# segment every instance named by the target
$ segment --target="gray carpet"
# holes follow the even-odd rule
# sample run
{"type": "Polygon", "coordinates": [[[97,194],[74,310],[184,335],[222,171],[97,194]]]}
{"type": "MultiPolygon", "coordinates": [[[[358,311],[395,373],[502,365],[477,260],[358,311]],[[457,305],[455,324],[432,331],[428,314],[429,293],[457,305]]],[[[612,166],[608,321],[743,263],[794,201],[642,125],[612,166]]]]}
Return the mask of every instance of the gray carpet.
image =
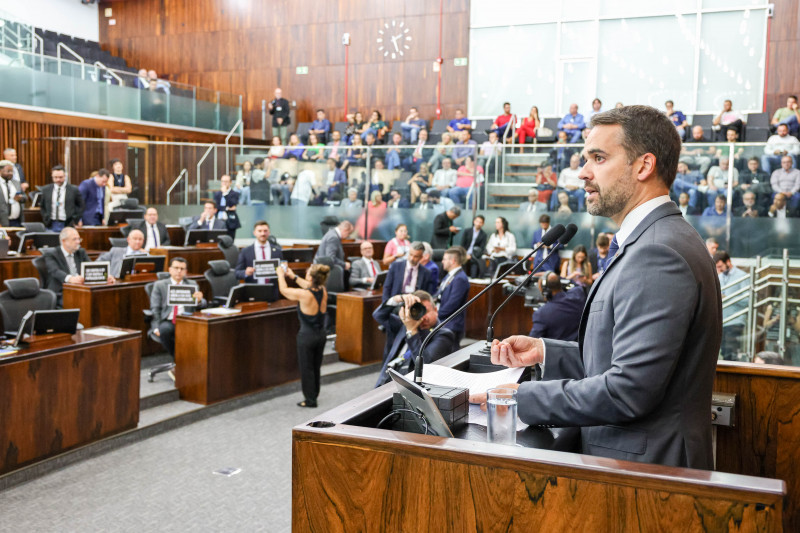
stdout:
{"type": "Polygon", "coordinates": [[[69,467],[0,494],[0,531],[18,532],[173,531],[257,531],[278,532],[291,530],[291,428],[372,388],[376,375],[370,374],[322,386],[319,410],[301,409],[294,404],[302,399],[299,393],[281,397],[234,411],[175,430],[69,467]],[[211,472],[226,467],[242,468],[239,474],[227,478],[211,472]]]}

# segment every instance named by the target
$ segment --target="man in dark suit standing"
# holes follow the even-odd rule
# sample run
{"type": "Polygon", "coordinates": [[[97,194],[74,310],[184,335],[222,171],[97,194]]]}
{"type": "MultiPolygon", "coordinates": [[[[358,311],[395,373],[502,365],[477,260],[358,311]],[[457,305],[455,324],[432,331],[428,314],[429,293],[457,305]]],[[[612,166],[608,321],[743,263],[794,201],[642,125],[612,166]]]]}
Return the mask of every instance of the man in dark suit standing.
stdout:
{"type": "Polygon", "coordinates": [[[217,217],[217,209],[215,201],[206,201],[204,204],[203,214],[193,217],[192,222],[187,230],[227,230],[226,222],[217,217]]]}
{"type": "Polygon", "coordinates": [[[463,266],[468,277],[477,278],[483,277],[486,266],[485,262],[482,258],[488,239],[487,234],[482,230],[485,220],[484,215],[477,215],[473,220],[473,224],[471,228],[462,232],[460,245],[466,250],[466,261],[463,266]]]}
{"type": "Polygon", "coordinates": [[[109,176],[109,172],[105,169],[100,169],[96,176],[86,179],[78,186],[83,198],[84,208],[82,219],[83,225],[92,226],[98,226],[103,225],[105,212],[106,198],[106,188],[109,176]]]}
{"type": "MultiPolygon", "coordinates": [[[[542,214],[539,219],[540,228],[535,231],[533,235],[531,247],[534,248],[540,244],[542,237],[550,228],[550,216],[546,214],[542,214]]],[[[546,262],[542,266],[539,271],[544,272],[548,271],[561,272],[560,259],[558,251],[548,258],[546,262]]],[[[534,255],[534,265],[538,265],[549,252],[551,247],[544,246],[534,255]]]]}
{"type": "MultiPolygon", "coordinates": [[[[521,383],[518,391],[519,417],[529,425],[580,426],[582,453],[624,460],[708,470],[713,468],[711,419],[709,413],[722,329],[721,293],[715,267],[699,235],[686,221],[669,196],[682,145],[673,123],[662,111],[646,106],[629,106],[595,114],[583,153],[586,162],[579,175],[586,185],[588,213],[611,218],[619,227],[608,252],[613,259],[589,291],[580,325],[578,343],[518,336],[492,343],[492,363],[515,367],[543,364],[542,381],[521,383]]],[[[472,400],[485,401],[485,395],[476,395],[472,400]]]]}
{"type": "Polygon", "coordinates": [[[157,248],[163,246],[167,246],[171,244],[166,226],[162,223],[158,221],[158,213],[157,209],[153,207],[149,207],[145,212],[144,221],[136,227],[145,235],[145,243],[144,248],[147,252],[152,248],[157,248]]]}
{"type": "Polygon", "coordinates": [[[254,244],[244,248],[240,251],[235,269],[236,279],[243,280],[247,283],[254,283],[272,285],[275,290],[273,299],[278,300],[278,292],[277,281],[272,281],[265,278],[256,278],[253,276],[254,272],[254,261],[257,260],[283,259],[282,252],[280,245],[269,242],[270,230],[268,222],[261,220],[254,224],[253,234],[256,240],[254,244]]]}
{"type": "Polygon", "coordinates": [[[52,183],[45,186],[41,189],[41,198],[40,209],[44,225],[51,231],[60,232],[65,226],[75,226],[80,224],[84,209],[83,198],[78,187],[71,184],[65,183],[65,168],[61,165],[56,165],[51,170],[52,183]]]}
{"type": "Polygon", "coordinates": [[[329,230],[323,237],[313,260],[317,263],[319,258],[326,257],[330,258],[333,264],[342,267],[346,273],[350,268],[350,262],[346,260],[342,244],[342,240],[350,235],[355,227],[347,220],[342,220],[336,227],[329,230]]]}
{"type": "Polygon", "coordinates": [[[443,213],[438,214],[434,219],[434,224],[433,237],[431,241],[432,248],[437,249],[445,249],[449,248],[452,241],[452,236],[459,232],[459,228],[453,225],[451,222],[460,216],[461,211],[458,206],[454,206],[443,213]]]}
{"type": "Polygon", "coordinates": [[[4,160],[0,162],[0,226],[22,227],[24,217],[23,214],[23,205],[26,198],[21,188],[21,184],[13,179],[14,175],[14,164],[10,161],[4,160]]]}
{"type": "MultiPolygon", "coordinates": [[[[447,274],[440,284],[434,298],[435,302],[438,303],[438,318],[443,321],[447,319],[467,301],[469,290],[469,280],[462,267],[466,259],[466,252],[460,245],[448,249],[444,254],[442,261],[442,265],[447,274]]],[[[462,312],[444,327],[453,331],[454,337],[453,351],[457,350],[465,334],[465,312],[462,312]]]]}
{"type": "Polygon", "coordinates": [[[382,302],[392,305],[399,305],[400,295],[411,293],[417,290],[423,290],[429,286],[430,280],[430,271],[420,264],[424,251],[424,244],[416,240],[411,244],[407,259],[395,261],[391,264],[383,288],[382,302]]]}
{"type": "MultiPolygon", "coordinates": [[[[63,283],[84,284],[84,278],[80,275],[81,264],[91,260],[85,250],[80,247],[81,239],[76,229],[67,226],[60,233],[60,239],[61,245],[57,248],[47,251],[43,254],[48,277],[46,288],[56,293],[58,297],[58,305],[61,307],[63,287],[63,283]]],[[[112,283],[116,280],[110,275],[108,281],[112,283]]]]}
{"type": "MultiPolygon", "coordinates": [[[[402,307],[396,316],[392,307],[380,306],[374,311],[373,316],[377,322],[383,326],[387,336],[383,365],[375,387],[379,387],[388,381],[387,368],[393,368],[402,374],[404,374],[414,369],[414,360],[420,351],[421,345],[439,321],[436,308],[429,293],[421,290],[402,295],[402,307]],[[420,320],[415,320],[408,315],[407,311],[415,302],[420,302],[426,307],[426,313],[420,320]]],[[[454,341],[453,331],[442,327],[428,343],[422,356],[425,364],[433,362],[450,354],[454,341]]]]}
{"type": "Polygon", "coordinates": [[[531,330],[528,336],[535,337],[544,337],[555,340],[577,341],[578,337],[580,321],[586,299],[585,289],[581,286],[576,286],[568,291],[563,290],[559,274],[551,271],[539,279],[539,288],[547,302],[533,313],[531,330]]]}

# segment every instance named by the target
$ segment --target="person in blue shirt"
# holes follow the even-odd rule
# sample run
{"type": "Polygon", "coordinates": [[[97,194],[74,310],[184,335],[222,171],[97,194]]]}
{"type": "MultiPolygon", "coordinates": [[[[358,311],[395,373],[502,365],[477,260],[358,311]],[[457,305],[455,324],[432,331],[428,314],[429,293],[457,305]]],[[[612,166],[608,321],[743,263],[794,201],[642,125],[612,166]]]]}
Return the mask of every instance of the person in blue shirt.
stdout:
{"type": "Polygon", "coordinates": [[[679,162],[675,181],[673,183],[672,189],[673,193],[679,196],[685,192],[689,197],[689,204],[693,210],[698,207],[697,205],[699,197],[698,191],[698,187],[703,180],[703,175],[698,172],[690,170],[686,162],[679,162]]]}
{"type": "Polygon", "coordinates": [[[686,139],[686,132],[689,124],[685,115],[680,111],[674,109],[674,102],[668,99],[665,103],[666,113],[675,126],[682,140],[686,139]]]}
{"type": "Polygon", "coordinates": [[[418,136],[421,129],[426,128],[427,124],[425,120],[420,118],[419,113],[416,107],[411,107],[409,114],[401,125],[401,128],[404,140],[408,141],[411,145],[417,142],[418,136]]]}
{"type": "Polygon", "coordinates": [[[327,143],[329,134],[331,129],[331,124],[329,120],[325,118],[325,113],[323,109],[318,109],[316,112],[316,119],[312,123],[309,133],[313,133],[317,136],[318,142],[327,143]]]}
{"type": "Polygon", "coordinates": [[[471,130],[471,121],[466,117],[461,109],[457,109],[455,112],[455,118],[450,121],[447,127],[447,131],[451,133],[458,133],[462,130],[471,130]]]}
{"type": "Polygon", "coordinates": [[[105,169],[100,169],[96,175],[85,180],[79,185],[79,190],[83,198],[85,207],[82,218],[82,224],[89,226],[96,226],[103,225],[105,212],[105,198],[106,188],[109,177],[109,172],[105,169]]]}
{"type": "Polygon", "coordinates": [[[583,287],[579,286],[574,287],[567,291],[563,290],[559,275],[551,271],[539,280],[539,287],[546,300],[545,304],[533,313],[532,322],[531,336],[567,341],[574,341],[578,340],[581,317],[586,299],[586,292],[583,287]]]}
{"type": "MultiPolygon", "coordinates": [[[[744,333],[746,322],[746,315],[742,314],[730,320],[729,317],[748,308],[748,299],[744,298],[733,303],[723,309],[723,326],[721,350],[723,359],[736,361],[738,352],[741,351],[741,338],[744,333]]],[[[718,274],[722,297],[725,298],[730,296],[749,285],[749,277],[747,273],[734,266],[728,253],[723,250],[719,250],[712,255],[718,274]]]]}
{"type": "Polygon", "coordinates": [[[586,124],[583,115],[578,113],[578,105],[573,103],[570,106],[568,114],[564,116],[558,124],[558,129],[565,132],[567,135],[570,143],[578,143],[581,139],[581,131],[586,128],[586,124]]]}
{"type": "Polygon", "coordinates": [[[726,196],[719,194],[721,195],[717,195],[714,201],[714,206],[709,206],[703,211],[702,216],[722,217],[726,217],[726,196]]]}

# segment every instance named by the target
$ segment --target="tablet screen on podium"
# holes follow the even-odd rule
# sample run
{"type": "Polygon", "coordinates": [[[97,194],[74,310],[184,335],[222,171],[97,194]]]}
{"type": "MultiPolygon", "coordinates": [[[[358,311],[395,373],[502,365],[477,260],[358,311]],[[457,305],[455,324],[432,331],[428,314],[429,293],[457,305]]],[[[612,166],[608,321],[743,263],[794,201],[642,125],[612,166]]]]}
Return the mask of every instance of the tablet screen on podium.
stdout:
{"type": "Polygon", "coordinates": [[[408,404],[422,413],[427,420],[429,427],[435,434],[439,436],[452,438],[453,434],[444,419],[439,409],[435,404],[432,398],[425,389],[410,381],[397,372],[392,369],[388,369],[388,373],[396,385],[399,392],[408,404]]]}

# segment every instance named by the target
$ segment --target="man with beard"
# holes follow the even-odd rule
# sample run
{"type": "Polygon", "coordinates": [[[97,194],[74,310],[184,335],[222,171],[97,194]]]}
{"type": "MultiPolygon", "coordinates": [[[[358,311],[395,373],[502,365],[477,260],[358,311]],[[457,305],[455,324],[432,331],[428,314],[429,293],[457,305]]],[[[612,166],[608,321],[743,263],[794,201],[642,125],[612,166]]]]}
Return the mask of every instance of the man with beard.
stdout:
{"type": "MultiPolygon", "coordinates": [[[[712,468],[711,420],[708,415],[721,335],[721,295],[716,269],[697,232],[687,223],[668,196],[682,147],[678,133],[668,117],[650,106],[627,106],[594,115],[583,154],[586,161],[579,176],[585,183],[587,210],[592,215],[611,218],[619,227],[609,247],[610,264],[591,287],[582,315],[577,343],[516,335],[492,344],[491,362],[511,367],[542,365],[542,381],[527,381],[518,386],[519,418],[528,425],[581,427],[581,453],[618,459],[708,470],[712,468]]],[[[486,402],[485,393],[471,396],[473,403],[486,402]]]]}

